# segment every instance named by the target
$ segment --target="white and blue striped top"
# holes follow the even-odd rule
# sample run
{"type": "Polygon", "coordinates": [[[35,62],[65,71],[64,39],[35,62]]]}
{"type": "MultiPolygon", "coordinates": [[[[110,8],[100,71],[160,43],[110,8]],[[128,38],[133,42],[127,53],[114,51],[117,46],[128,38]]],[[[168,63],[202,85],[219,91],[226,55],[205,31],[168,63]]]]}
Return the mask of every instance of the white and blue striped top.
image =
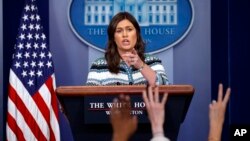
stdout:
{"type": "MultiPolygon", "coordinates": [[[[121,61],[119,65],[119,73],[116,74],[114,73],[109,72],[106,59],[104,57],[96,59],[92,64],[87,79],[86,85],[94,86],[103,85],[134,85],[147,84],[147,81],[143,76],[139,70],[133,67],[129,67],[124,61],[121,61]]],[[[165,85],[169,84],[169,82],[163,66],[160,59],[151,55],[147,54],[146,56],[145,54],[145,63],[149,66],[155,71],[157,76],[156,83],[156,84],[161,85],[165,85]]]]}

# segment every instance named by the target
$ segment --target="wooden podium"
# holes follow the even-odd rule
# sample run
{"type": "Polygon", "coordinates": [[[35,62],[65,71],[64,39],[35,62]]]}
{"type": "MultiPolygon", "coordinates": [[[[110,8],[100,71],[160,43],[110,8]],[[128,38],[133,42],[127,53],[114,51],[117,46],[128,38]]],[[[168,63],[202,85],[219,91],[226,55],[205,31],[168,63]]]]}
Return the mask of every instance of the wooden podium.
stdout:
{"type": "MultiPolygon", "coordinates": [[[[85,122],[87,113],[83,111],[86,110],[86,103],[84,100],[85,97],[97,98],[98,100],[107,98],[108,97],[113,98],[120,94],[130,95],[133,101],[133,97],[138,97],[142,100],[141,96],[143,91],[147,89],[145,85],[119,85],[117,86],[61,86],[56,89],[56,93],[63,106],[71,125],[75,140],[97,140],[107,140],[107,141],[111,140],[112,133],[112,129],[109,123],[109,116],[98,115],[96,116],[90,115],[90,119],[104,120],[104,123],[94,123],[88,124],[85,122]]],[[[173,141],[177,140],[178,132],[181,124],[184,120],[191,101],[194,93],[194,88],[190,85],[161,85],[159,88],[160,95],[165,92],[169,93],[168,100],[165,108],[166,110],[164,129],[165,131],[165,135],[173,141]]],[[[144,140],[148,140],[152,137],[150,123],[148,122],[140,122],[140,116],[138,116],[139,120],[138,130],[135,134],[131,139],[131,141],[144,140]]],[[[103,109],[108,110],[104,106],[103,109]]],[[[91,111],[95,111],[95,109],[91,111]]]]}

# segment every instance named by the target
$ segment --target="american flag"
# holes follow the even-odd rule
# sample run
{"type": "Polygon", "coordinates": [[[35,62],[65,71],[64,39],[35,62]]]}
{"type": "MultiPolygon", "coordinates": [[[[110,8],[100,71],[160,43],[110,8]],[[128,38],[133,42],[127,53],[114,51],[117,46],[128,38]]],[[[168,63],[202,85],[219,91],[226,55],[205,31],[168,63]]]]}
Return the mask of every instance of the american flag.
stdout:
{"type": "Polygon", "coordinates": [[[20,140],[34,141],[37,140],[41,141],[48,140],[54,141],[55,140],[60,141],[59,114],[58,101],[55,92],[55,78],[51,53],[48,45],[46,36],[43,32],[43,29],[35,0],[26,0],[21,19],[19,30],[14,48],[13,61],[10,69],[8,99],[7,123],[6,126],[7,140],[11,141],[20,140]]]}

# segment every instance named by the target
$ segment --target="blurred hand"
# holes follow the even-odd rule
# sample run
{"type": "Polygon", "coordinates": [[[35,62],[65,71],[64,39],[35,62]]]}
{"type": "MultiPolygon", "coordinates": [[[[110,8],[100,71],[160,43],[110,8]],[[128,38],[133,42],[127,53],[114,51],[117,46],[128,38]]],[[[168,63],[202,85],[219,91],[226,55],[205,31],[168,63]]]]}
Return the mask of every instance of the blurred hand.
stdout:
{"type": "Polygon", "coordinates": [[[130,97],[128,96],[120,95],[118,100],[116,97],[113,101],[113,106],[111,109],[110,121],[112,125],[113,131],[113,137],[112,141],[127,141],[133,135],[137,128],[137,122],[138,124],[137,116],[135,116],[131,115],[131,106],[130,97]]]}

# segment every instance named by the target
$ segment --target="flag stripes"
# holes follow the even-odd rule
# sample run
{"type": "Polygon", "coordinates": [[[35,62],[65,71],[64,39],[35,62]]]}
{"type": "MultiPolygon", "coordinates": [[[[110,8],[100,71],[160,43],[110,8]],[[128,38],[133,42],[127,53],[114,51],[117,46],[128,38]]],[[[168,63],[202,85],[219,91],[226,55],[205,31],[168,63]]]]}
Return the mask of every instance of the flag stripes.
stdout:
{"type": "MultiPolygon", "coordinates": [[[[8,121],[9,126],[6,128],[11,128],[15,133],[22,134],[19,132],[26,131],[23,134],[26,141],[27,140],[52,140],[50,141],[56,140],[60,140],[60,130],[58,124],[58,117],[55,113],[58,113],[58,109],[54,112],[54,110],[49,110],[49,109],[56,109],[57,104],[54,104],[54,108],[51,104],[51,99],[55,99],[56,102],[56,97],[54,93],[54,98],[51,98],[51,91],[47,86],[53,87],[53,81],[51,76],[39,90],[39,93],[34,94],[33,98],[25,89],[20,81],[13,71],[11,69],[10,74],[9,96],[8,105],[8,117],[7,119],[11,118],[12,120],[8,121]],[[12,117],[17,117],[14,121],[12,117]],[[17,123],[21,123],[23,125],[18,125],[17,123]],[[14,106],[18,104],[18,107],[14,106]],[[29,133],[29,128],[31,129],[29,133]],[[21,130],[19,128],[20,126],[21,130]],[[17,122],[12,122],[15,121],[17,122]]],[[[52,89],[53,93],[55,91],[52,89]]],[[[18,135],[18,141],[19,137],[18,135]]]]}

